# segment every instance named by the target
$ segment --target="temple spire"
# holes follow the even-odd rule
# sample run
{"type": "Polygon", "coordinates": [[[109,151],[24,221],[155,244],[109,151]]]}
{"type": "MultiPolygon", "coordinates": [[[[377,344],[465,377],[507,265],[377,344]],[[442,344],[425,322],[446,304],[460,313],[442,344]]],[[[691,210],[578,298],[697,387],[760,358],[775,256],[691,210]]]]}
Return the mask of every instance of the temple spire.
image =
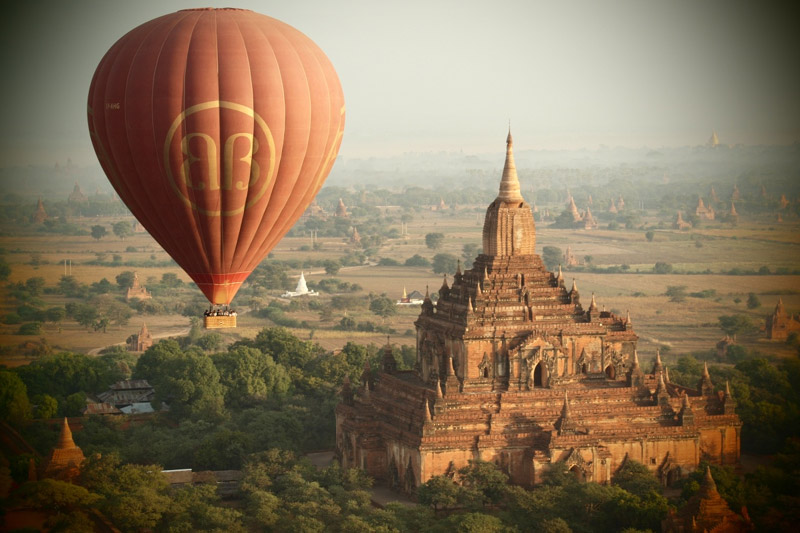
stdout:
{"type": "Polygon", "coordinates": [[[66,416],[63,421],[62,428],[57,446],[55,447],[58,449],[66,449],[75,448],[76,446],[73,440],[71,429],[70,428],[66,416]]]}
{"type": "Polygon", "coordinates": [[[523,200],[520,191],[520,186],[513,155],[513,141],[510,129],[510,126],[507,138],[507,145],[505,162],[498,196],[498,200],[505,202],[522,202],[523,200]]]}

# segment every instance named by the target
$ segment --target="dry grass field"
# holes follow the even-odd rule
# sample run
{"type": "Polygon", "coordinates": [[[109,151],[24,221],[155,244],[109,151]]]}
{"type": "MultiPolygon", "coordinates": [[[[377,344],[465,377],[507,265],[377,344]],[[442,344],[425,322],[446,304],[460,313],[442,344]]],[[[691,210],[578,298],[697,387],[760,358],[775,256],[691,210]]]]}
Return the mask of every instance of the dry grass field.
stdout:
{"type": "MultiPolygon", "coordinates": [[[[599,273],[565,270],[568,286],[574,277],[586,304],[594,291],[599,304],[619,314],[629,311],[636,331],[640,336],[640,351],[646,360],[657,346],[667,346],[674,353],[711,349],[723,335],[716,324],[718,315],[747,314],[759,325],[774,307],[779,293],[790,312],[800,310],[800,275],[729,275],[720,273],[735,268],[755,271],[766,265],[771,271],[800,268],[800,223],[768,224],[742,221],[737,228],[714,223],[690,232],[656,229],[653,242],[647,242],[643,230],[599,230],[587,231],[553,229],[542,223],[537,224],[537,251],[545,246],[570,247],[577,258],[591,256],[592,264],[599,267],[629,265],[624,273],[599,273]],[[669,286],[685,286],[687,292],[716,291],[711,298],[688,298],[682,303],[671,302],[664,294],[669,286]],[[673,264],[674,273],[659,276],[651,272],[657,261],[673,264]],[[744,305],[751,291],[759,297],[762,306],[750,310],[744,305]]],[[[36,233],[16,233],[6,228],[0,242],[5,261],[12,267],[9,281],[16,282],[40,275],[52,287],[65,272],[64,261],[71,262],[71,274],[80,282],[90,284],[105,278],[114,284],[116,275],[125,270],[136,270],[144,283],[156,283],[164,273],[174,273],[186,282],[190,280],[149,235],[141,233],[122,240],[111,234],[98,241],[89,236],[58,236],[36,233]],[[87,265],[99,257],[109,263],[114,255],[121,255],[121,266],[87,265]]],[[[401,262],[417,253],[429,259],[440,252],[461,256],[464,244],[480,244],[484,209],[465,208],[444,212],[420,211],[408,225],[409,236],[387,240],[377,254],[401,262]],[[425,233],[441,232],[447,235],[441,249],[434,251],[425,247],[425,233]]],[[[10,347],[41,338],[56,348],[95,353],[99,348],[123,342],[145,322],[156,337],[183,334],[189,327],[189,318],[177,315],[134,316],[125,326],[109,326],[105,333],[90,331],[67,318],[58,326],[46,322],[40,335],[29,337],[14,334],[19,326],[0,324],[0,345],[10,347]]],[[[399,299],[403,290],[438,291],[443,278],[426,268],[360,266],[342,268],[335,278],[362,286],[361,298],[372,292],[399,299]]],[[[293,331],[301,338],[314,340],[327,349],[337,349],[347,342],[384,344],[387,338],[383,333],[346,332],[333,329],[346,311],[335,308],[329,320],[321,323],[319,312],[303,309],[288,315],[311,326],[293,331]]],[[[321,239],[322,247],[317,251],[300,250],[311,243],[307,237],[291,237],[280,242],[271,255],[278,260],[333,260],[353,249],[342,239],[321,239]]],[[[383,321],[365,307],[347,312],[348,317],[394,328],[393,343],[414,345],[413,323],[420,309],[399,306],[398,314],[383,321]]],[[[239,317],[240,328],[222,333],[227,341],[253,336],[270,321],[246,315],[239,317]]],[[[769,353],[789,354],[788,347],[752,336],[742,342],[769,353]]],[[[77,219],[84,227],[102,223],[108,227],[120,218],[77,219]]],[[[28,362],[8,348],[1,362],[12,365],[28,362]]],[[[305,272],[309,283],[328,277],[320,267],[305,272]]],[[[0,315],[12,312],[17,304],[4,297],[0,302],[0,315]]],[[[44,295],[46,306],[63,305],[66,299],[57,295],[44,295]]],[[[657,219],[644,217],[644,222],[653,225],[657,219]]],[[[300,272],[288,272],[293,280],[300,272]]]]}

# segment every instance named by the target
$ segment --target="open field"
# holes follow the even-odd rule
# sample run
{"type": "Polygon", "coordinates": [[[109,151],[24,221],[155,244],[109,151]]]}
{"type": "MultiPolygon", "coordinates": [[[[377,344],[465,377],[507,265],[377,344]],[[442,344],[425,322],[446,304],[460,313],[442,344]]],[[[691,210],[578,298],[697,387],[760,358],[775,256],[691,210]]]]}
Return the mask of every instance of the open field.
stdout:
{"type": "MultiPolygon", "coordinates": [[[[800,267],[800,225],[795,221],[781,224],[740,223],[737,228],[713,223],[690,232],[656,229],[653,242],[646,241],[643,230],[578,230],[550,229],[546,223],[537,223],[537,251],[546,246],[571,247],[573,254],[582,261],[588,255],[596,267],[629,265],[623,273],[599,273],[564,269],[568,287],[575,278],[585,306],[595,292],[599,305],[622,315],[629,311],[640,340],[640,352],[646,361],[658,346],[669,346],[672,353],[711,349],[723,335],[717,324],[717,316],[743,313],[760,325],[781,296],[788,310],[800,310],[800,275],[774,275],[779,268],[791,272],[800,267]],[[669,286],[685,286],[688,293],[713,290],[713,296],[705,298],[688,297],[683,303],[670,302],[664,293],[669,286]],[[766,265],[772,275],[722,275],[733,268],[756,271],[766,265]],[[659,261],[671,263],[674,273],[663,275],[652,274],[653,264],[659,261]],[[750,291],[758,295],[762,306],[750,310],[744,305],[750,291]]],[[[91,284],[105,278],[115,285],[115,277],[124,270],[135,270],[144,284],[156,284],[164,273],[174,273],[185,282],[190,280],[145,232],[121,240],[111,234],[99,241],[87,236],[48,235],[31,231],[16,233],[6,228],[0,242],[4,260],[11,266],[10,282],[21,282],[38,275],[45,279],[46,287],[53,287],[65,272],[64,260],[71,263],[71,274],[81,283],[91,284]],[[109,265],[114,255],[119,255],[119,265],[109,265]],[[101,258],[103,265],[87,264],[101,258]]],[[[382,321],[365,307],[368,293],[385,294],[395,300],[406,290],[437,291],[443,279],[428,268],[365,266],[343,267],[334,278],[363,287],[356,295],[366,301],[363,308],[347,310],[334,309],[323,323],[319,312],[303,306],[287,315],[309,326],[294,331],[302,339],[312,339],[327,349],[336,349],[349,341],[383,344],[387,336],[382,333],[333,330],[344,315],[394,329],[391,342],[414,345],[413,325],[420,308],[399,306],[397,314],[382,321]]],[[[446,212],[419,211],[407,226],[409,236],[386,240],[376,254],[402,262],[417,253],[430,259],[436,253],[448,253],[461,257],[464,244],[480,244],[484,209],[463,208],[446,212]],[[425,247],[425,233],[440,232],[447,235],[441,249],[434,251],[425,247]]],[[[88,352],[123,342],[145,322],[155,337],[184,332],[190,326],[187,316],[164,314],[132,317],[126,325],[110,325],[105,333],[92,331],[67,318],[60,325],[45,323],[39,336],[16,335],[17,325],[0,324],[0,345],[7,347],[42,338],[56,348],[88,352]]],[[[293,237],[282,240],[272,252],[273,259],[313,261],[338,258],[354,249],[342,238],[320,238],[321,249],[308,251],[309,237],[293,237]]],[[[227,341],[253,336],[270,321],[241,314],[237,331],[221,332],[227,341]]],[[[763,351],[779,354],[792,353],[785,345],[767,342],[755,336],[741,341],[763,351]]],[[[79,225],[111,224],[121,218],[101,217],[75,220],[79,225]]],[[[320,267],[305,270],[309,283],[328,277],[320,267]]],[[[42,296],[46,306],[62,305],[68,300],[54,293],[42,296]]],[[[1,362],[12,365],[28,362],[8,349],[1,362]]],[[[15,310],[18,303],[3,297],[0,312],[3,316],[15,310]]],[[[654,227],[658,219],[644,216],[643,223],[654,227]]],[[[300,271],[290,271],[289,277],[295,281],[300,271]]],[[[200,294],[191,287],[180,294],[200,294]]],[[[320,302],[327,302],[330,297],[322,294],[320,302]]],[[[245,310],[246,302],[235,304],[245,310]]]]}

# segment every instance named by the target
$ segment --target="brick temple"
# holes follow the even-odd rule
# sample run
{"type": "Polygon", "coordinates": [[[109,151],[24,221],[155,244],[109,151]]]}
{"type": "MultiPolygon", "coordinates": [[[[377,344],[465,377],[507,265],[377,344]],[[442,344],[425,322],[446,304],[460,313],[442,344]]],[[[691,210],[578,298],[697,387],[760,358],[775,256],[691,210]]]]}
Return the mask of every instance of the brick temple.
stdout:
{"type": "Polygon", "coordinates": [[[648,374],[639,366],[636,335],[629,316],[622,317],[599,308],[593,294],[585,308],[575,281],[568,290],[562,272],[548,273],[535,249],[535,224],[529,204],[522,198],[513,156],[513,144],[510,132],[499,194],[487,209],[483,231],[483,252],[468,271],[457,270],[450,286],[446,276],[435,305],[427,294],[416,325],[416,369],[400,372],[388,346],[377,378],[366,368],[357,387],[345,382],[336,412],[337,452],[344,467],[358,467],[391,486],[409,491],[436,475],[452,475],[472,458],[495,462],[517,485],[536,485],[550,464],[561,460],[581,479],[606,483],[627,457],[645,464],[666,484],[695,469],[702,458],[721,464],[733,464],[739,460],[741,422],[735,412],[735,404],[728,391],[716,391],[706,370],[696,390],[672,384],[659,359],[648,374]]]}

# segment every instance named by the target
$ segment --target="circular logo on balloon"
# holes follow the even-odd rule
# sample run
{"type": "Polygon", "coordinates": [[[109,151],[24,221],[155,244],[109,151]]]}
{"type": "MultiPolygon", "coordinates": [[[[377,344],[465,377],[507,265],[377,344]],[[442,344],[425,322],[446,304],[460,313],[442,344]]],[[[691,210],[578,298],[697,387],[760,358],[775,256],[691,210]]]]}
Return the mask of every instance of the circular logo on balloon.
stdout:
{"type": "Polygon", "coordinates": [[[242,213],[262,198],[272,180],[275,169],[275,146],[271,132],[263,118],[247,106],[225,101],[210,101],[189,107],[175,118],[167,134],[164,145],[164,164],[171,186],[181,200],[198,212],[211,216],[230,216],[242,213]]]}

